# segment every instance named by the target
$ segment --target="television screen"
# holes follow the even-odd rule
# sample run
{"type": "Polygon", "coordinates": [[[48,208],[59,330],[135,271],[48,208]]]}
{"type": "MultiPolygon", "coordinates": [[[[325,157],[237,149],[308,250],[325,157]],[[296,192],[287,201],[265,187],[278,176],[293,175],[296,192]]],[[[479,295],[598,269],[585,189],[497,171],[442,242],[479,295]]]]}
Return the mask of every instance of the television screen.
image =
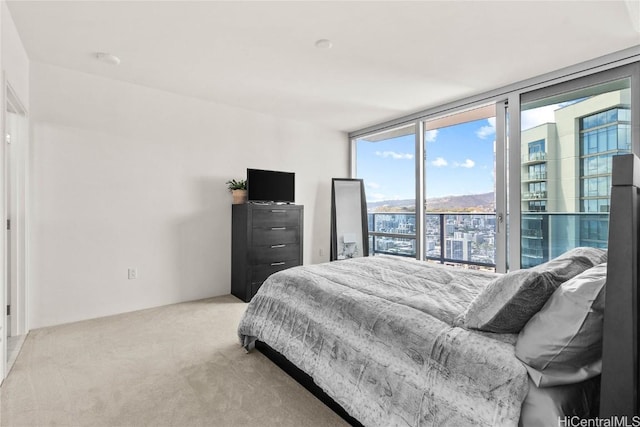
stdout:
{"type": "Polygon", "coordinates": [[[248,200],[256,202],[268,202],[291,203],[295,203],[295,174],[290,172],[286,172],[254,169],[247,169],[247,180],[248,200]]]}

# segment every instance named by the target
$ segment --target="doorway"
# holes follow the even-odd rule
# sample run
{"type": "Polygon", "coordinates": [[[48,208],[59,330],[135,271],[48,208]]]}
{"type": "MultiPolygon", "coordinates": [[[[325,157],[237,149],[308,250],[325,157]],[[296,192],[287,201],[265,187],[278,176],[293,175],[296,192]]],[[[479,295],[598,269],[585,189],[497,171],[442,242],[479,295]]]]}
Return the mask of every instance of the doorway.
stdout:
{"type": "Polygon", "coordinates": [[[26,323],[27,316],[26,309],[27,292],[26,279],[26,188],[26,166],[28,139],[28,124],[26,111],[16,94],[9,84],[5,84],[4,139],[4,184],[5,242],[5,282],[6,286],[5,297],[6,313],[3,342],[4,358],[4,376],[7,375],[16,359],[28,331],[26,323]]]}

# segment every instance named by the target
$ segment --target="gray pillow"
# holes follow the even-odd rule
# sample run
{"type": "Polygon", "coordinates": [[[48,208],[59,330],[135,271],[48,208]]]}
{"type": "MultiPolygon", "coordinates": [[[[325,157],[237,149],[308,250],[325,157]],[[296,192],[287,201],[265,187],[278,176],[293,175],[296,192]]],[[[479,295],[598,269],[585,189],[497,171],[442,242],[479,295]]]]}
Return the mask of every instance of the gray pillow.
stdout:
{"type": "Polygon", "coordinates": [[[553,260],[530,269],[514,271],[503,275],[493,280],[471,303],[467,309],[462,315],[461,321],[462,325],[468,328],[499,333],[518,333],[535,313],[539,311],[551,295],[561,284],[595,265],[606,262],[606,251],[602,249],[586,247],[580,247],[571,250],[553,260]]]}
{"type": "Polygon", "coordinates": [[[545,387],[579,382],[600,374],[601,369],[602,342],[605,296],[605,286],[607,270],[605,262],[584,272],[564,283],[556,290],[540,311],[533,316],[521,331],[516,344],[515,353],[520,360],[525,363],[530,376],[536,386],[545,387]]]}

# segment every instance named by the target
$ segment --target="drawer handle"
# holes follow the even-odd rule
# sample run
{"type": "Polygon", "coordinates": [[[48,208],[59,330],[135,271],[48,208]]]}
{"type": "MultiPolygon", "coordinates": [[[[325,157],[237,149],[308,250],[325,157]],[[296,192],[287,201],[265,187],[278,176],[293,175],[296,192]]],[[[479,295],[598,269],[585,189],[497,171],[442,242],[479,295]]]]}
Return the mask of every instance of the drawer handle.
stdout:
{"type": "Polygon", "coordinates": [[[274,231],[282,230],[286,230],[286,227],[271,227],[271,230],[274,231]]]}
{"type": "Polygon", "coordinates": [[[284,244],[279,244],[277,245],[271,245],[271,248],[282,248],[287,246],[284,244]]]}
{"type": "Polygon", "coordinates": [[[274,266],[279,266],[284,265],[287,263],[285,262],[276,262],[272,263],[269,265],[274,266]]]}
{"type": "Polygon", "coordinates": [[[272,209],[271,212],[274,213],[285,213],[288,212],[284,209],[272,209]]]}

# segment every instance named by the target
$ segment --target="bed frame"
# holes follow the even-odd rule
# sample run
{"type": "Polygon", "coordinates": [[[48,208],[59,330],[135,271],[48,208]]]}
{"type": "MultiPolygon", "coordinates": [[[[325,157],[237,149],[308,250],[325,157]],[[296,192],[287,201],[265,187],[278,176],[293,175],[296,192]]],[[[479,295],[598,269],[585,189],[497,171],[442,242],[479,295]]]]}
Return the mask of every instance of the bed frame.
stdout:
{"type": "Polygon", "coordinates": [[[296,366],[280,353],[262,341],[256,341],[255,348],[263,354],[311,393],[339,416],[353,427],[364,427],[360,422],[353,417],[338,403],[327,394],[314,382],[313,378],[296,366]]]}
{"type": "Polygon", "coordinates": [[[603,337],[603,350],[600,404],[600,417],[627,416],[629,420],[640,413],[638,405],[638,330],[638,293],[639,265],[638,258],[640,208],[640,159],[633,154],[613,156],[613,168],[610,215],[609,224],[608,261],[605,302],[605,313],[603,337]]]}
{"type": "MultiPolygon", "coordinates": [[[[638,403],[639,364],[638,359],[638,296],[640,224],[640,159],[632,154],[613,156],[613,167],[608,248],[608,260],[603,338],[603,351],[599,418],[625,417],[629,420],[640,414],[638,403]]],[[[290,362],[283,356],[264,343],[258,341],[255,347],[352,425],[359,426],[359,422],[351,417],[313,382],[313,379],[290,362]]]]}

